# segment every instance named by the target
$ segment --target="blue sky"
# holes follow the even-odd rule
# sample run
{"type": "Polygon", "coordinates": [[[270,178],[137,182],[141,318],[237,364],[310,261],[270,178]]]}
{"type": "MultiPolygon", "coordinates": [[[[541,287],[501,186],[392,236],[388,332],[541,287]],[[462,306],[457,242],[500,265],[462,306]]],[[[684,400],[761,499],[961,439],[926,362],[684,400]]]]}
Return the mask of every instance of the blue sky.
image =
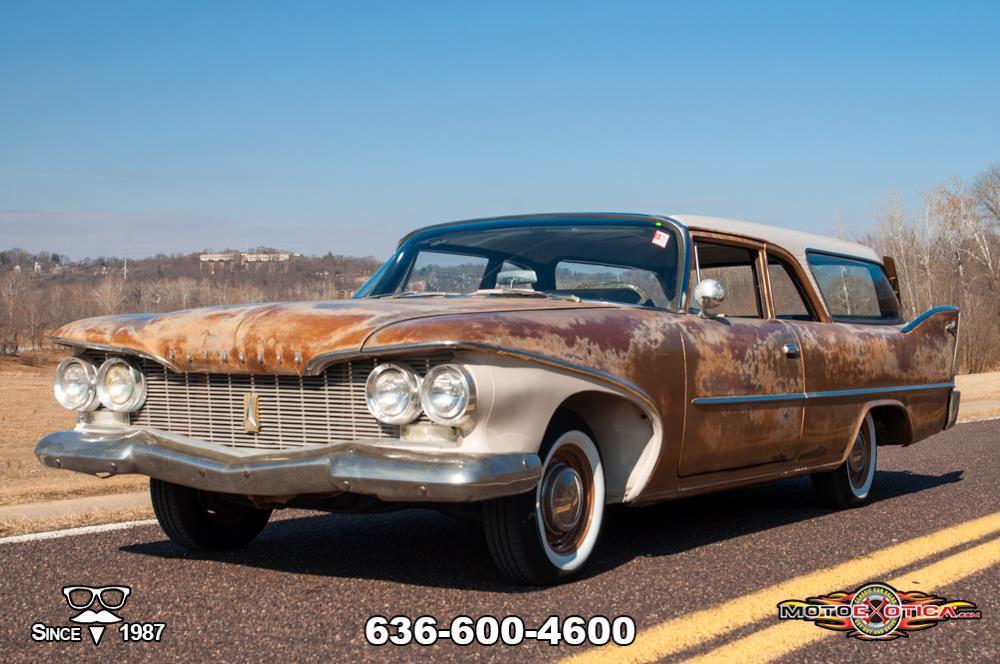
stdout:
{"type": "Polygon", "coordinates": [[[498,3],[279,2],[267,3],[3,3],[0,7],[0,245],[84,255],[169,252],[263,244],[301,251],[387,255],[399,236],[416,226],[453,219],[531,211],[602,210],[716,214],[829,233],[838,218],[849,232],[862,232],[872,224],[875,206],[892,190],[916,206],[919,192],[953,177],[968,178],[1000,158],[1000,3],[566,3],[498,3]]]}

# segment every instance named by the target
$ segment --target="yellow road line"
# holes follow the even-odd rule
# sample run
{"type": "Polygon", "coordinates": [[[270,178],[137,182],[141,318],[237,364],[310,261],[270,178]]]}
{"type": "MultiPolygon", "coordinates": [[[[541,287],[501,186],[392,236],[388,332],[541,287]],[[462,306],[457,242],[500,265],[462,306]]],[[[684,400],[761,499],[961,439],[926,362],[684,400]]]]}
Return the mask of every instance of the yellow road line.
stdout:
{"type": "MultiPolygon", "coordinates": [[[[759,662],[768,662],[824,638],[844,635],[817,627],[814,623],[805,621],[790,621],[780,623],[724,645],[687,661],[701,664],[736,660],[744,664],[759,662]]],[[[888,581],[889,585],[904,591],[913,590],[914,581],[919,583],[919,590],[929,592],[953,582],[985,570],[1000,563],[1000,539],[995,539],[888,581]]],[[[838,590],[849,591],[855,588],[831,588],[815,588],[808,595],[826,594],[838,590]]],[[[960,597],[971,601],[976,598],[960,597]]]]}
{"type": "Polygon", "coordinates": [[[907,566],[933,555],[1000,531],[1000,512],[972,520],[894,545],[834,566],[797,577],[731,600],[711,608],[688,613],[643,630],[631,646],[606,646],[585,651],[563,660],[564,664],[587,664],[606,661],[623,662],[651,662],[682,651],[776,614],[776,603],[789,598],[809,596],[827,589],[840,589],[853,586],[907,566]]]}

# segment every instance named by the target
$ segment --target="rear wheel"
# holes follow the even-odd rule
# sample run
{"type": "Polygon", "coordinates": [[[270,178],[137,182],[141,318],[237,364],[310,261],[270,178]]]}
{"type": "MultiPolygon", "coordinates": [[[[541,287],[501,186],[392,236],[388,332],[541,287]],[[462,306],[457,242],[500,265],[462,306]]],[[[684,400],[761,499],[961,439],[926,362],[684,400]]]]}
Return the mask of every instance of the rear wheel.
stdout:
{"type": "Polygon", "coordinates": [[[184,548],[196,551],[221,550],[245,546],[259,534],[266,524],[271,514],[271,510],[259,509],[248,503],[243,503],[240,497],[194,489],[151,478],[150,483],[151,500],[156,517],[161,527],[171,540],[184,548]]]}
{"type": "Polygon", "coordinates": [[[813,486],[820,499],[826,504],[835,508],[848,508],[860,506],[869,501],[874,480],[877,456],[877,444],[873,419],[869,412],[865,417],[845,462],[832,471],[812,474],[813,486]]]}
{"type": "Polygon", "coordinates": [[[533,492],[493,500],[486,503],[483,511],[484,525],[491,554],[501,572],[515,581],[535,585],[546,585],[571,577],[583,568],[596,546],[603,518],[605,495],[604,475],[598,448],[586,427],[575,419],[552,426],[540,451],[543,462],[541,479],[533,492]]]}

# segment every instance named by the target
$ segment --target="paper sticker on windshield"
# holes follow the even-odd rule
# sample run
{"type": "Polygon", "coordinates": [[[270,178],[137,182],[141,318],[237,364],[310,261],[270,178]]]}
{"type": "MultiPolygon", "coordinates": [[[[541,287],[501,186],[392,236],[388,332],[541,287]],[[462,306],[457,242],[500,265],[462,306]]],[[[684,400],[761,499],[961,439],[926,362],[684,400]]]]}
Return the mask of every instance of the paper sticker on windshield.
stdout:
{"type": "Polygon", "coordinates": [[[656,230],[651,240],[653,244],[658,246],[662,248],[665,248],[669,242],[670,236],[669,234],[660,230],[656,230]]]}

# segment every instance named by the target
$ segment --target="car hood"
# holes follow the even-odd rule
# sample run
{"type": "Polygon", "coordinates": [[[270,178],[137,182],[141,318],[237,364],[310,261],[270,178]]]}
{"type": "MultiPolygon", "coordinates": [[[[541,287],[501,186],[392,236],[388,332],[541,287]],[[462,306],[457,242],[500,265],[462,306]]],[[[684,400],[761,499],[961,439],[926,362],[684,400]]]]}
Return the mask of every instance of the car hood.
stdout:
{"type": "Polygon", "coordinates": [[[297,374],[307,373],[312,362],[318,355],[340,352],[347,354],[360,351],[371,336],[383,328],[418,319],[476,316],[495,314],[614,307],[603,303],[562,301],[536,298],[462,297],[446,298],[378,299],[221,306],[158,314],[114,315],[85,319],[65,325],[54,332],[53,341],[70,345],[126,351],[152,358],[182,372],[203,372],[297,374]]]}

